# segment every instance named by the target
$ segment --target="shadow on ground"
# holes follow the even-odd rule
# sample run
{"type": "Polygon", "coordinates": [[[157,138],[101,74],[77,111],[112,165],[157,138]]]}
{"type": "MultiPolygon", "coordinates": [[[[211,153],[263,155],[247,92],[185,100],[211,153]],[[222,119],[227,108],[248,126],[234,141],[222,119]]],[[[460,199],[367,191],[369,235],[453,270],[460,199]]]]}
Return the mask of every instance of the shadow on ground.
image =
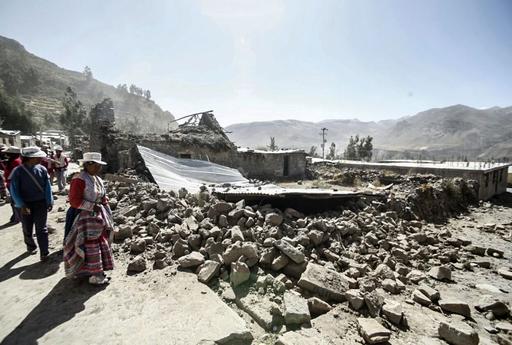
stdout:
{"type": "Polygon", "coordinates": [[[16,276],[21,273],[20,279],[42,279],[54,274],[59,270],[59,266],[62,261],[62,250],[52,253],[48,256],[48,260],[45,262],[39,262],[14,268],[13,267],[18,263],[30,256],[29,252],[24,252],[24,253],[6,263],[5,265],[0,268],[0,283],[16,276]]]}
{"type": "Polygon", "coordinates": [[[508,192],[503,193],[492,198],[490,201],[493,204],[505,207],[512,208],[512,193],[507,191],[508,192]]]}
{"type": "Polygon", "coordinates": [[[39,339],[56,327],[70,320],[77,314],[85,309],[84,303],[90,298],[105,288],[105,286],[92,286],[83,281],[77,281],[64,278],[57,283],[49,293],[25,318],[11,333],[6,336],[0,344],[3,345],[17,344],[36,345],[39,339]]]}

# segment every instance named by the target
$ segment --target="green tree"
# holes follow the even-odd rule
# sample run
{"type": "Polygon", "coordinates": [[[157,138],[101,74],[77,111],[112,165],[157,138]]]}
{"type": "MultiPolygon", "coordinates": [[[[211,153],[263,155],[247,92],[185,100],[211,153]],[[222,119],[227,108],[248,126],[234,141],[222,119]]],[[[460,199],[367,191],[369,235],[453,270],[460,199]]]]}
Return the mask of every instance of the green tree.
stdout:
{"type": "Polygon", "coordinates": [[[358,158],[357,145],[358,147],[359,138],[357,134],[356,137],[351,136],[349,140],[349,142],[344,152],[344,158],[347,160],[357,160],[358,158]]]}
{"type": "Polygon", "coordinates": [[[117,90],[119,90],[119,91],[124,93],[128,93],[128,88],[126,84],[120,84],[117,86],[117,90]]]}
{"type": "Polygon", "coordinates": [[[85,66],[83,72],[84,75],[87,82],[90,82],[93,78],[93,76],[91,68],[89,66],[85,66]]]}
{"type": "Polygon", "coordinates": [[[85,109],[82,103],[78,99],[77,94],[68,86],[62,103],[65,111],[61,114],[60,118],[61,124],[63,128],[68,134],[71,147],[75,149],[77,142],[77,135],[85,129],[83,127],[86,122],[86,118],[87,114],[85,109]]]}
{"type": "Polygon", "coordinates": [[[16,96],[19,92],[23,83],[23,77],[20,69],[19,70],[6,62],[0,65],[0,79],[2,80],[4,89],[7,94],[14,96],[16,96]]]}
{"type": "Polygon", "coordinates": [[[373,151],[373,145],[372,143],[373,139],[371,136],[367,136],[367,137],[362,139],[361,142],[359,150],[359,159],[361,160],[370,161],[372,157],[373,151]]]}
{"type": "Polygon", "coordinates": [[[24,103],[14,96],[9,96],[3,87],[0,86],[0,126],[6,129],[19,130],[25,134],[31,134],[35,131],[36,126],[33,120],[33,114],[25,109],[24,103]]]}
{"type": "Polygon", "coordinates": [[[326,159],[332,160],[336,159],[336,146],[334,142],[332,142],[329,149],[329,153],[327,154],[326,159]]]}
{"type": "Polygon", "coordinates": [[[315,145],[311,146],[309,152],[308,151],[308,156],[313,157],[318,157],[317,148],[317,146],[313,146],[315,145]]]}
{"type": "Polygon", "coordinates": [[[275,137],[270,137],[270,145],[268,147],[270,151],[276,151],[278,150],[278,146],[277,146],[275,141],[275,137]]]}
{"type": "Polygon", "coordinates": [[[360,138],[358,134],[354,137],[350,136],[349,142],[344,152],[344,158],[348,160],[361,160],[370,161],[372,157],[373,153],[373,142],[372,144],[373,138],[370,136],[360,138]]]}

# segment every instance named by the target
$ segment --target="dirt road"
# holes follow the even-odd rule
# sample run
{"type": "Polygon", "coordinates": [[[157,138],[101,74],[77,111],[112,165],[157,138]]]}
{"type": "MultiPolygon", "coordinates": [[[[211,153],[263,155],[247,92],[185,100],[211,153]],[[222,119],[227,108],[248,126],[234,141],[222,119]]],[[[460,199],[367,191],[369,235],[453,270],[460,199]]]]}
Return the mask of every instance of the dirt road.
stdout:
{"type": "MultiPolygon", "coordinates": [[[[126,276],[126,265],[119,263],[113,272],[111,285],[104,287],[94,287],[82,281],[75,281],[64,278],[61,249],[64,223],[57,221],[64,217],[65,197],[59,196],[54,209],[49,216],[49,224],[57,230],[50,237],[50,260],[45,263],[39,263],[39,255],[26,255],[20,224],[0,229],[0,336],[1,344],[177,344],[208,344],[214,341],[229,343],[246,340],[251,336],[244,321],[207,287],[199,282],[193,274],[168,270],[133,276],[126,276]]],[[[2,205],[0,209],[0,224],[6,224],[10,215],[10,205],[2,205]]]]}

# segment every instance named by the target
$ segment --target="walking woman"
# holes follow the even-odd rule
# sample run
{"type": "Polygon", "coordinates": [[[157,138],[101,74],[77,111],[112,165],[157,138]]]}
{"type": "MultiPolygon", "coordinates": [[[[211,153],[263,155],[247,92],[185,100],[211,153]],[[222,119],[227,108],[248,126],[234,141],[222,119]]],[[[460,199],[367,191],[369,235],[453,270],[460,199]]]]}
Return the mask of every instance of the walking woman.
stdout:
{"type": "Polygon", "coordinates": [[[104,272],[113,269],[113,259],[111,247],[111,238],[113,227],[112,217],[103,181],[98,175],[103,165],[108,164],[102,161],[101,153],[87,152],[79,162],[83,165],[83,170],[72,178],[69,194],[70,207],[66,217],[66,232],[64,242],[64,256],[65,272],[67,277],[89,277],[89,283],[96,285],[107,284],[109,280],[104,272]]]}

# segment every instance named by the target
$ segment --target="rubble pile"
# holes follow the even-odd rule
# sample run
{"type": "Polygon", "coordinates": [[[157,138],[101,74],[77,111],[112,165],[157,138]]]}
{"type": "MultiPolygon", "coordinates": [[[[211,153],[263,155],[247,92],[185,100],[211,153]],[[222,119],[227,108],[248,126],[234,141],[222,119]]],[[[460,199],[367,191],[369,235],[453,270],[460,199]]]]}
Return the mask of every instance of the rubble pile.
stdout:
{"type": "Polygon", "coordinates": [[[450,217],[467,210],[470,205],[476,205],[478,201],[478,190],[479,186],[477,181],[467,180],[460,178],[443,178],[433,175],[402,175],[390,172],[377,170],[366,170],[347,168],[341,168],[331,163],[319,163],[308,166],[310,177],[322,180],[332,185],[347,186],[361,188],[376,188],[388,186],[386,190],[390,200],[394,206],[388,206],[395,210],[402,219],[419,219],[437,223],[444,222],[450,217]]]}
{"type": "MultiPolygon", "coordinates": [[[[113,250],[118,259],[128,261],[128,274],[166,268],[188,270],[197,274],[198,280],[211,286],[226,301],[248,313],[262,327],[269,332],[278,332],[282,327],[310,325],[312,319],[328,312],[338,304],[348,302],[351,312],[358,316],[358,330],[365,341],[371,344],[389,339],[392,330],[407,330],[407,318],[400,304],[388,299],[392,295],[404,295],[411,303],[426,306],[441,313],[456,314],[468,319],[472,316],[468,305],[462,301],[445,298],[431,286],[434,281],[452,281],[452,269],[468,270],[478,266],[476,256],[504,256],[498,249],[474,246],[470,241],[452,236],[448,230],[441,231],[439,226],[415,219],[404,219],[406,204],[360,200],[360,211],[325,212],[320,214],[305,215],[291,208],[280,210],[268,205],[248,205],[242,200],[237,203],[230,203],[214,198],[204,186],[198,194],[192,194],[183,188],[178,193],[162,191],[156,185],[125,180],[110,180],[108,188],[116,225],[113,250]],[[395,211],[400,204],[404,208],[399,212],[395,211]]],[[[475,335],[467,329],[468,325],[463,322],[464,328],[455,324],[443,324],[439,329],[439,335],[455,344],[475,343],[475,335]]],[[[509,314],[508,306],[500,301],[490,301],[479,309],[497,319],[509,314]]]]}

